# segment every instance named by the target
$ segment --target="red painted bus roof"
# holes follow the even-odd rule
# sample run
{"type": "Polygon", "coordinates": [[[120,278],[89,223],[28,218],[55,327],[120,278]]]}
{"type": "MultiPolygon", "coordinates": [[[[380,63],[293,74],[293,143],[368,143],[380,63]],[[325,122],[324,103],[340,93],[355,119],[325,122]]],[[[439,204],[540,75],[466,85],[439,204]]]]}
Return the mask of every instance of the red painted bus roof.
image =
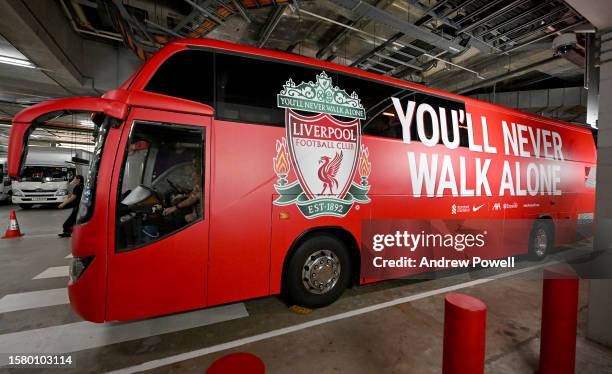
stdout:
{"type": "MultiPolygon", "coordinates": [[[[398,85],[428,93],[468,102],[473,105],[477,105],[483,107],[488,107],[489,110],[502,111],[512,115],[522,116],[535,121],[544,122],[558,126],[565,126],[581,132],[591,133],[590,129],[584,126],[572,124],[558,120],[553,119],[482,101],[452,93],[431,88],[421,85],[369,72],[363,70],[334,63],[288,53],[241,45],[229,42],[210,39],[176,39],[170,43],[159,52],[165,56],[164,50],[167,49],[171,50],[170,54],[182,49],[181,47],[204,47],[260,56],[308,65],[317,66],[324,68],[392,84],[398,85]]],[[[149,76],[144,78],[148,80],[149,76]]]]}

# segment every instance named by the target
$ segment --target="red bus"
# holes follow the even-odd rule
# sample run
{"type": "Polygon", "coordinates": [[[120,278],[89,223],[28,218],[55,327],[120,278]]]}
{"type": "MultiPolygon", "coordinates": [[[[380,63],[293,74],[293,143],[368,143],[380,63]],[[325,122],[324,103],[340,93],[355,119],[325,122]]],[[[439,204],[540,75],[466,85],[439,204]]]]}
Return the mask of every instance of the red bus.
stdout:
{"type": "Polygon", "coordinates": [[[23,110],[13,120],[9,148],[9,172],[14,178],[22,171],[30,131],[54,117],[89,111],[96,126],[94,151],[72,239],[73,260],[68,288],[72,307],[84,319],[97,322],[138,319],[283,293],[296,303],[314,308],[335,301],[347,286],[373,281],[361,273],[362,225],[370,221],[428,218],[486,218],[502,222],[514,218],[529,222],[523,233],[497,257],[531,251],[539,258],[571,234],[556,227],[558,221],[592,217],[594,206],[594,177],[596,154],[592,134],[588,129],[343,66],[298,56],[213,40],[177,40],[164,47],[120,87],[98,98],[69,98],[42,103],[23,110]]]}

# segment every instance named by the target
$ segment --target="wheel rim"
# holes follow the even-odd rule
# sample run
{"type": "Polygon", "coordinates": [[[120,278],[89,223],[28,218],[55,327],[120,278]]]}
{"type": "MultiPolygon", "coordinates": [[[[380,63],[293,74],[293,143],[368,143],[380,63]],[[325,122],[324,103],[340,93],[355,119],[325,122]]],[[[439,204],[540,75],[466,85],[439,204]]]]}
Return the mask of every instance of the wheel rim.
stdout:
{"type": "Polygon", "coordinates": [[[311,293],[316,294],[323,294],[329,292],[337,283],[340,277],[341,271],[341,267],[339,259],[332,251],[321,250],[314,253],[306,259],[302,272],[302,279],[304,287],[311,293]]]}
{"type": "Polygon", "coordinates": [[[535,232],[534,239],[534,250],[535,254],[539,257],[542,257],[546,252],[546,250],[548,246],[548,239],[547,235],[546,230],[540,228],[535,232]]]}

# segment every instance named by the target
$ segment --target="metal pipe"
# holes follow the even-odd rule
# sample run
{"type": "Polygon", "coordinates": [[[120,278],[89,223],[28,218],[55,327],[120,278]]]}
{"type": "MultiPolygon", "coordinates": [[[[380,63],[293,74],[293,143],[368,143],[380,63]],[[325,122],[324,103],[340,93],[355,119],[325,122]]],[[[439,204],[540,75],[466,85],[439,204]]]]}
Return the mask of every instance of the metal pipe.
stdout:
{"type": "Polygon", "coordinates": [[[285,6],[277,6],[277,8],[273,9],[271,14],[270,14],[266,23],[259,37],[259,40],[257,44],[258,48],[262,48],[265,44],[280,21],[286,9],[285,6]]]}
{"type": "Polygon", "coordinates": [[[354,66],[359,64],[375,53],[386,49],[387,47],[398,39],[402,37],[404,35],[401,33],[396,33],[396,34],[387,39],[385,42],[377,46],[373,49],[367,52],[367,53],[360,57],[351,64],[351,66],[354,66]]]}
{"type": "MultiPolygon", "coordinates": [[[[370,33],[344,24],[340,22],[334,20],[303,9],[301,9],[301,13],[344,27],[352,30],[361,34],[366,35],[372,38],[379,40],[386,41],[386,39],[384,38],[370,33]]],[[[478,72],[470,69],[451,62],[428,53],[423,53],[423,55],[442,62],[446,63],[450,65],[469,72],[475,75],[480,79],[485,79],[478,72]]],[[[410,45],[405,45],[398,42],[394,42],[393,44],[401,48],[410,48],[415,47],[410,45]]]]}
{"type": "Polygon", "coordinates": [[[185,37],[177,33],[172,30],[166,28],[146,19],[145,18],[144,22],[149,25],[154,27],[161,31],[163,31],[178,38],[183,38],[185,37]]]}
{"type": "Polygon", "coordinates": [[[192,9],[192,11],[186,16],[182,18],[172,30],[176,32],[180,32],[183,28],[193,21],[197,16],[200,16],[200,14],[196,9],[192,9]]]}
{"type": "Polygon", "coordinates": [[[461,25],[466,21],[488,10],[499,3],[501,1],[499,0],[495,0],[490,2],[486,5],[468,14],[457,22],[458,25],[461,25]]]}
{"type": "Polygon", "coordinates": [[[552,12],[522,24],[494,37],[490,42],[494,42],[508,35],[516,33],[517,31],[534,24],[542,21],[561,12],[566,11],[566,8],[561,8],[552,12]]]}
{"type": "Polygon", "coordinates": [[[423,68],[398,59],[376,52],[375,51],[375,55],[388,60],[391,61],[398,63],[402,65],[410,67],[420,71],[424,70],[423,69],[423,68]]]}
{"type": "Polygon", "coordinates": [[[367,62],[372,64],[379,65],[386,67],[390,69],[395,69],[395,67],[378,60],[374,60],[374,58],[375,57],[371,56],[366,59],[367,62]]]}
{"type": "Polygon", "coordinates": [[[505,51],[507,53],[511,52],[524,47],[531,44],[547,38],[556,34],[558,34],[571,29],[575,27],[586,23],[588,21],[584,20],[583,20],[571,25],[569,25],[554,32],[544,35],[540,37],[524,43],[520,45],[514,47],[505,51]]]}
{"type": "Polygon", "coordinates": [[[232,2],[237,9],[241,15],[246,21],[247,23],[251,23],[252,21],[246,10],[242,5],[240,1],[241,0],[232,0],[232,2]]]}
{"type": "Polygon", "coordinates": [[[549,5],[549,2],[545,2],[538,5],[505,21],[499,24],[493,26],[493,27],[478,34],[476,34],[477,37],[481,37],[506,26],[509,25],[518,20],[525,17],[525,14],[533,13],[549,5]]]}
{"type": "Polygon", "coordinates": [[[338,5],[355,13],[356,15],[363,16],[373,21],[378,22],[409,36],[427,43],[435,47],[455,53],[460,52],[467,48],[456,42],[446,39],[439,35],[432,33],[428,30],[408,22],[402,18],[380,9],[362,0],[334,0],[333,2],[338,5]]]}
{"type": "Polygon", "coordinates": [[[98,30],[92,31],[80,29],[77,25],[69,11],[64,1],[65,0],[59,0],[65,14],[68,18],[74,31],[80,33],[91,35],[112,40],[117,41],[123,42],[124,41],[120,34],[116,34],[110,35],[112,33],[106,32],[99,32],[98,30]]]}
{"type": "Polygon", "coordinates": [[[198,10],[204,14],[207,18],[209,18],[219,25],[223,23],[223,20],[214,15],[209,11],[205,9],[196,3],[190,0],[183,0],[194,8],[198,10]]]}
{"type": "MultiPolygon", "coordinates": [[[[434,13],[431,13],[431,18],[443,24],[456,29],[459,34],[463,33],[470,37],[470,43],[483,52],[490,53],[489,49],[490,50],[502,51],[501,50],[485,41],[471,34],[464,32],[461,27],[456,24],[452,21],[445,17],[440,16],[434,13]]],[[[424,6],[417,0],[407,0],[411,5],[420,10],[424,12],[428,12],[427,11],[424,6]]]]}
{"type": "Polygon", "coordinates": [[[133,27],[133,25],[143,33],[148,40],[148,41],[153,42],[153,38],[149,34],[145,27],[136,19],[130,14],[124,6],[121,0],[113,0],[113,2],[119,11],[121,15],[130,26],[133,27]]]}
{"type": "Polygon", "coordinates": [[[549,58],[517,69],[498,76],[496,77],[490,78],[478,83],[458,90],[457,93],[462,94],[480,88],[488,86],[512,77],[516,75],[521,73],[530,71],[554,61],[558,60],[562,57],[554,56],[549,58]]]}
{"type": "Polygon", "coordinates": [[[440,0],[442,1],[438,1],[438,3],[426,10],[428,11],[424,12],[427,14],[430,14],[430,12],[434,12],[440,7],[444,5],[449,1],[447,0],[440,0]]]}
{"type": "Polygon", "coordinates": [[[372,70],[384,75],[385,75],[389,72],[384,71],[380,69],[375,68],[371,66],[369,67],[365,67],[365,69],[372,70]]]}
{"type": "Polygon", "coordinates": [[[570,16],[550,23],[543,26],[534,30],[521,34],[513,39],[503,43],[500,47],[506,46],[507,45],[512,42],[523,39],[530,36],[534,34],[538,34],[542,31],[548,28],[556,25],[563,22],[570,20],[574,16],[570,16]]]}
{"type": "Polygon", "coordinates": [[[456,7],[451,9],[451,10],[445,12],[440,16],[442,17],[446,17],[454,12],[459,10],[460,9],[470,5],[476,1],[477,0],[468,0],[456,7]]]}
{"type": "Polygon", "coordinates": [[[410,59],[409,61],[415,60],[419,56],[414,56],[412,55],[399,50],[396,50],[394,47],[393,52],[394,53],[401,55],[410,59]]]}
{"type": "Polygon", "coordinates": [[[220,6],[230,13],[230,14],[234,14],[235,12],[228,6],[221,1],[219,0],[215,0],[214,3],[220,6]]]}
{"type": "Polygon", "coordinates": [[[512,8],[520,6],[529,1],[530,0],[517,0],[513,2],[486,16],[476,21],[469,25],[465,28],[460,31],[463,32],[468,32],[481,25],[489,21],[498,17],[503,13],[507,11],[512,8]]]}

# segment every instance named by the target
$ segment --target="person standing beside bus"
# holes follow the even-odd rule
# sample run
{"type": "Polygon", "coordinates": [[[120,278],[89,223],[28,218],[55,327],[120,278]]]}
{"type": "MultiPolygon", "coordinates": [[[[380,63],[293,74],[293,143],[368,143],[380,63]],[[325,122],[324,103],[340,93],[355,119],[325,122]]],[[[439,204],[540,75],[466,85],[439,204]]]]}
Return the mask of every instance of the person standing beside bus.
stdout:
{"type": "Polygon", "coordinates": [[[76,218],[78,211],[79,204],[83,190],[84,182],[84,177],[81,175],[76,175],[74,179],[69,183],[73,188],[72,193],[57,207],[60,209],[67,207],[72,207],[72,212],[66,220],[63,225],[63,232],[57,235],[60,237],[71,237],[72,229],[76,222],[76,218]]]}

